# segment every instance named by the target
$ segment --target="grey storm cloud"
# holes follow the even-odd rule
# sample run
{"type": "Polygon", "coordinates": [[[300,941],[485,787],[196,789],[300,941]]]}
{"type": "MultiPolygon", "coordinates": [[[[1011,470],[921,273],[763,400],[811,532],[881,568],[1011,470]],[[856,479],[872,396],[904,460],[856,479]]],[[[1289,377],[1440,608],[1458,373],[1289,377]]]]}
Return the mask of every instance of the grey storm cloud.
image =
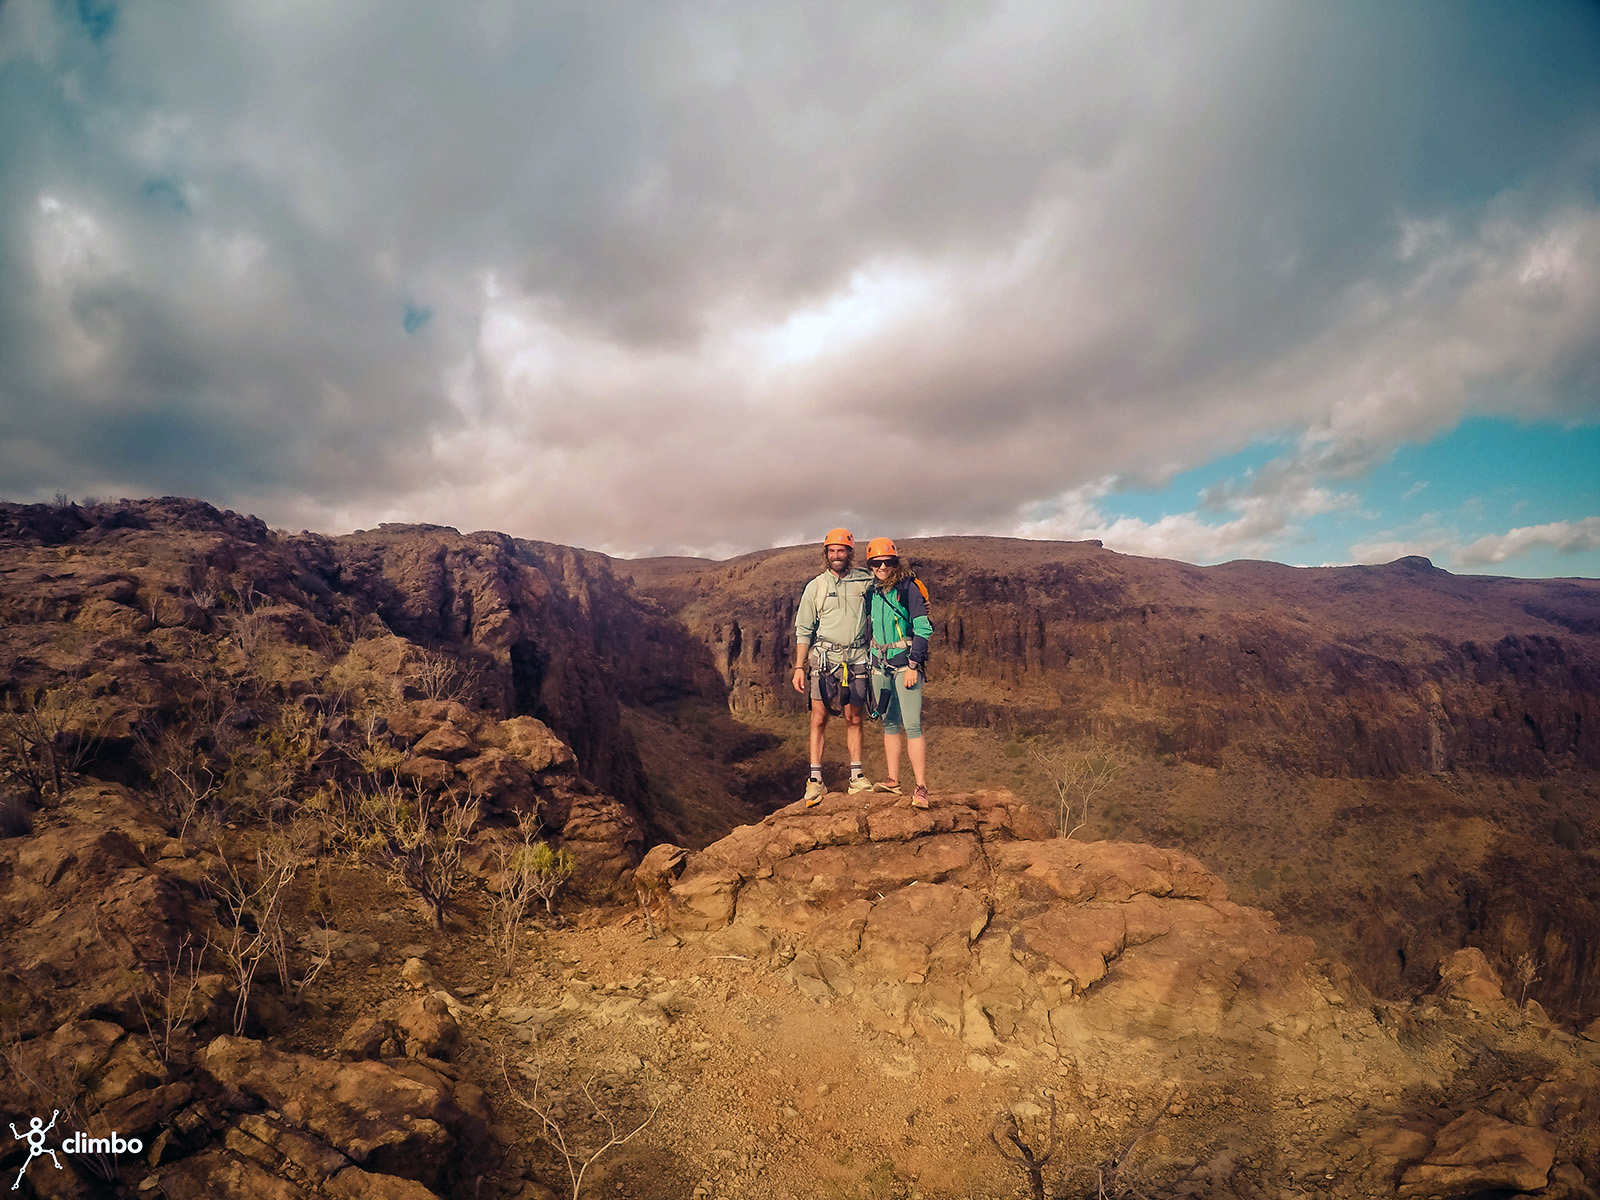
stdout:
{"type": "Polygon", "coordinates": [[[1113,481],[1157,478],[1267,435],[1298,441],[1288,459],[1216,502],[1250,506],[1249,529],[1270,531],[1405,439],[1432,435],[1474,412],[1593,419],[1600,378],[1600,17],[1591,5],[897,4],[801,5],[470,3],[452,6],[5,2],[0,11],[0,485],[6,493],[182,491],[320,529],[398,519],[445,521],[625,551],[728,551],[808,538],[842,518],[890,532],[1084,532],[1113,481]]]}

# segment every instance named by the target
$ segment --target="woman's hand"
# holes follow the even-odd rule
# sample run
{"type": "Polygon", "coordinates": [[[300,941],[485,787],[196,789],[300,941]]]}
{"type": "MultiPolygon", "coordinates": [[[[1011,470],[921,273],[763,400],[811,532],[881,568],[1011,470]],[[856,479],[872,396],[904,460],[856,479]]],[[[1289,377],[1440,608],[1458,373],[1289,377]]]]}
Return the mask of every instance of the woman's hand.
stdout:
{"type": "Polygon", "coordinates": [[[917,685],[918,679],[918,671],[915,665],[909,665],[905,668],[903,677],[905,686],[909,688],[917,685]]]}

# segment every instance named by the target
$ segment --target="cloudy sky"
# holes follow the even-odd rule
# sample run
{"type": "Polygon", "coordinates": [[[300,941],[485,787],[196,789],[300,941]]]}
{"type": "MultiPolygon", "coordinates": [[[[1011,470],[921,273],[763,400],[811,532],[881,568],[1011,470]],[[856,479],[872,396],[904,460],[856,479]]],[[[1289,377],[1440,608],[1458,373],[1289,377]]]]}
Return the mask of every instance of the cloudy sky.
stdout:
{"type": "Polygon", "coordinates": [[[863,536],[968,533],[1102,539],[1113,549],[1196,561],[1379,562],[1417,552],[1454,571],[1600,577],[1600,5],[1572,3],[941,3],[870,0],[778,6],[513,0],[432,5],[294,0],[0,0],[0,496],[193,494],[286,527],[338,532],[396,519],[493,529],[619,553],[728,553],[811,540],[841,521],[863,536]]]}

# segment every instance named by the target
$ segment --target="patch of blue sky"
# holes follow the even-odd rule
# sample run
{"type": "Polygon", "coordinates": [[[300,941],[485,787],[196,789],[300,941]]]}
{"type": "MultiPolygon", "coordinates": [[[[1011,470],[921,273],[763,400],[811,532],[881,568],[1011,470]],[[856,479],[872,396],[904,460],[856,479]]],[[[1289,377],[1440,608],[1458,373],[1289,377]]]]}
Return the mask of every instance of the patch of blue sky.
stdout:
{"type": "Polygon", "coordinates": [[[156,178],[148,180],[142,185],[142,193],[152,201],[168,207],[177,212],[185,214],[190,212],[189,205],[180,186],[172,180],[156,178]]]}
{"type": "MultiPolygon", "coordinates": [[[[1287,440],[1256,440],[1240,450],[1174,475],[1163,486],[1156,488],[1142,487],[1130,481],[1122,484],[1104,498],[1100,506],[1112,519],[1125,516],[1152,523],[1164,516],[1198,510],[1205,491],[1226,482],[1242,486],[1249,477],[1267,463],[1290,452],[1293,444],[1287,440]]],[[[1207,513],[1208,519],[1221,520],[1227,513],[1207,513]]]]}
{"type": "Polygon", "coordinates": [[[402,322],[406,333],[415,334],[431,319],[433,312],[431,307],[414,305],[407,302],[405,308],[402,322]]]}
{"type": "Polygon", "coordinates": [[[117,4],[112,0],[76,0],[76,8],[77,18],[87,31],[92,42],[97,43],[102,41],[114,31],[118,14],[117,4]]]}
{"type": "Polygon", "coordinates": [[[1572,427],[1549,424],[1526,424],[1500,419],[1481,418],[1465,421],[1450,432],[1425,444],[1401,447],[1389,462],[1373,472],[1364,492],[1374,505],[1395,518],[1432,512],[1451,515],[1471,537],[1500,533],[1515,527],[1600,516],[1600,424],[1572,427]]]}
{"type": "MultiPolygon", "coordinates": [[[[1600,518],[1600,424],[1570,426],[1475,417],[1427,443],[1404,445],[1362,477],[1319,480],[1329,491],[1356,495],[1356,503],[1314,515],[1293,517],[1270,557],[1296,566],[1354,562],[1363,557],[1393,558],[1409,552],[1423,553],[1450,571],[1539,577],[1574,576],[1600,579],[1600,548],[1562,551],[1535,538],[1524,538],[1527,547],[1492,563],[1462,561],[1458,552],[1482,538],[1502,537],[1514,530],[1600,518]]],[[[1194,513],[1209,524],[1221,524],[1238,515],[1230,509],[1204,506],[1205,492],[1227,482],[1238,492],[1269,462],[1292,452],[1291,441],[1260,440],[1238,451],[1177,474],[1160,487],[1126,486],[1103,497],[1099,506],[1108,521],[1129,516],[1151,524],[1168,515],[1194,513]]]]}

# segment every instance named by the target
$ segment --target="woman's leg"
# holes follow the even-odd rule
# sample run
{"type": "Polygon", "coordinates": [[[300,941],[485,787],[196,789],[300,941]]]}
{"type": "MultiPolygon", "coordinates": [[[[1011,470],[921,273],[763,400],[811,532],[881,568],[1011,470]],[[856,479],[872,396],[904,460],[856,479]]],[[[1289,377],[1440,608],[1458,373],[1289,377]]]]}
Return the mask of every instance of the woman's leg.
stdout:
{"type": "Polygon", "coordinates": [[[922,683],[920,675],[915,685],[908,687],[904,684],[904,672],[896,673],[895,682],[899,721],[904,731],[907,752],[918,786],[926,786],[925,743],[921,726],[922,692],[922,683]]]}
{"type": "Polygon", "coordinates": [[[880,675],[876,681],[879,687],[889,691],[888,705],[883,715],[884,745],[886,764],[886,782],[898,782],[902,732],[901,711],[895,673],[886,678],[880,675]]]}
{"type": "Polygon", "coordinates": [[[918,786],[926,786],[925,739],[920,736],[913,738],[907,735],[906,740],[907,754],[918,786]]]}

